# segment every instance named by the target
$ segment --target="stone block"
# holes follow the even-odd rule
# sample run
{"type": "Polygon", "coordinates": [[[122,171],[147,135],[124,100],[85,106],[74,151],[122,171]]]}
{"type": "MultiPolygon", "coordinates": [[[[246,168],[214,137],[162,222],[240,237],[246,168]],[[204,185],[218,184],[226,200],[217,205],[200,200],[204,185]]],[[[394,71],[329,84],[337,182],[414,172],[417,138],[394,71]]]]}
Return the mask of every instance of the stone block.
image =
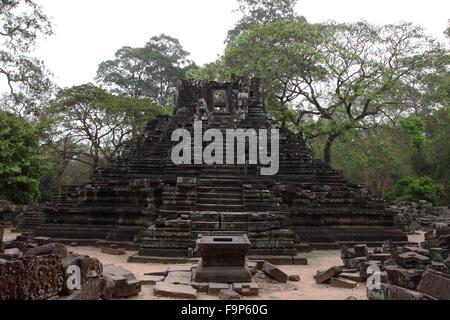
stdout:
{"type": "Polygon", "coordinates": [[[221,290],[219,295],[219,299],[224,300],[241,300],[241,296],[235,291],[230,289],[224,289],[222,290],[221,290]]]}
{"type": "Polygon", "coordinates": [[[192,281],[192,272],[178,271],[173,271],[168,273],[167,277],[165,278],[164,282],[168,283],[177,284],[191,285],[192,281]]]}
{"type": "Polygon", "coordinates": [[[184,285],[179,285],[162,282],[155,284],[154,290],[154,294],[157,296],[172,298],[178,298],[189,299],[193,300],[197,299],[197,291],[192,286],[184,285]]]}
{"type": "Polygon", "coordinates": [[[431,264],[431,260],[428,256],[424,256],[415,252],[407,252],[401,254],[397,256],[396,260],[397,264],[404,268],[423,268],[427,265],[431,264]]]}
{"type": "Polygon", "coordinates": [[[342,273],[342,268],[338,267],[335,266],[325,271],[320,272],[320,270],[314,278],[317,284],[320,284],[325,283],[331,280],[331,278],[336,277],[340,274],[342,273]]]}
{"type": "Polygon", "coordinates": [[[439,272],[427,269],[424,274],[418,286],[418,291],[435,298],[442,300],[450,300],[450,277],[448,274],[444,274],[439,272]]]}
{"type": "Polygon", "coordinates": [[[263,272],[269,276],[270,277],[276,280],[281,283],[286,283],[288,280],[288,275],[275,266],[268,262],[265,262],[263,266],[263,272]]]}
{"type": "Polygon", "coordinates": [[[259,293],[259,287],[257,283],[255,282],[251,282],[253,283],[234,283],[233,286],[233,290],[243,296],[257,296],[259,293]]]}
{"type": "Polygon", "coordinates": [[[400,287],[412,290],[416,290],[418,285],[421,280],[423,271],[418,269],[408,269],[402,268],[398,266],[389,266],[384,268],[387,273],[389,281],[390,283],[400,287]]]}
{"type": "Polygon", "coordinates": [[[356,245],[354,246],[354,250],[356,257],[367,257],[369,253],[369,251],[367,245],[363,244],[359,244],[361,245],[356,245]]]}
{"type": "Polygon", "coordinates": [[[121,249],[117,249],[105,247],[102,247],[101,250],[101,252],[106,254],[119,256],[126,255],[126,251],[121,249]]]}
{"type": "Polygon", "coordinates": [[[357,287],[358,285],[358,283],[354,281],[347,279],[346,279],[339,277],[338,278],[334,277],[332,277],[330,282],[331,286],[337,288],[353,289],[357,287]]]}
{"type": "Polygon", "coordinates": [[[209,283],[208,290],[208,295],[214,296],[218,296],[219,295],[221,290],[225,290],[230,289],[230,285],[225,283],[209,283]]]}

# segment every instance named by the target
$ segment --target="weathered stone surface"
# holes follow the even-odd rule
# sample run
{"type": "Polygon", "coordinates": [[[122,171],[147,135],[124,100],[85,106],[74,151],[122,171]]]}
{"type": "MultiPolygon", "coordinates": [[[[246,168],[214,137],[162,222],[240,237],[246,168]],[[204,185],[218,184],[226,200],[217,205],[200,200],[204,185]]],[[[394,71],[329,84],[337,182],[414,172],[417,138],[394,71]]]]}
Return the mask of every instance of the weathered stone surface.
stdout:
{"type": "Polygon", "coordinates": [[[418,291],[438,299],[445,300],[450,300],[450,276],[436,271],[431,270],[427,270],[423,275],[423,276],[418,287],[418,291]]]}
{"type": "Polygon", "coordinates": [[[263,272],[269,276],[270,277],[276,280],[281,283],[286,283],[288,280],[288,275],[275,266],[268,262],[265,262],[263,266],[263,272]]]}
{"type": "Polygon", "coordinates": [[[250,282],[252,278],[252,274],[246,264],[246,255],[251,246],[249,239],[246,235],[235,236],[231,235],[229,236],[201,236],[197,242],[197,246],[202,257],[193,276],[194,281],[199,283],[206,282],[224,283],[245,282],[250,282]]]}
{"type": "Polygon", "coordinates": [[[431,264],[431,260],[428,256],[424,256],[415,252],[407,252],[397,256],[396,261],[398,264],[404,268],[426,268],[424,267],[430,264],[431,264]]]}
{"type": "Polygon", "coordinates": [[[237,283],[233,284],[233,290],[243,296],[257,296],[259,293],[259,287],[257,283],[255,282],[251,282],[253,283],[237,283]]]}
{"type": "Polygon", "coordinates": [[[225,290],[221,290],[219,295],[219,299],[224,300],[241,300],[241,296],[235,291],[230,289],[223,289],[225,290]]]}
{"type": "Polygon", "coordinates": [[[397,286],[408,289],[412,290],[416,290],[417,286],[418,286],[421,279],[422,279],[422,275],[423,271],[418,269],[405,269],[398,266],[389,266],[384,268],[388,275],[389,282],[397,286]]]}
{"type": "Polygon", "coordinates": [[[138,295],[141,291],[141,284],[131,272],[124,268],[117,266],[113,265],[109,265],[104,267],[103,273],[103,277],[107,278],[114,282],[114,298],[124,298],[133,296],[138,295]]]}
{"type": "Polygon", "coordinates": [[[197,299],[197,292],[192,286],[184,285],[178,285],[162,282],[155,284],[154,291],[154,295],[159,296],[173,298],[181,298],[193,300],[197,299]]]}
{"type": "Polygon", "coordinates": [[[354,281],[347,279],[346,279],[339,277],[338,278],[334,277],[332,277],[330,283],[332,287],[349,289],[353,289],[357,287],[358,285],[358,283],[354,281]]]}
{"type": "Polygon", "coordinates": [[[320,284],[325,283],[331,280],[331,278],[336,277],[340,274],[342,273],[342,268],[338,267],[335,266],[325,271],[320,272],[320,270],[314,278],[317,284],[320,284]]]}
{"type": "Polygon", "coordinates": [[[397,286],[390,284],[386,284],[382,283],[380,289],[367,289],[367,297],[371,300],[420,300],[424,299],[424,294],[419,292],[410,290],[397,286]]]}
{"type": "Polygon", "coordinates": [[[105,247],[102,247],[101,250],[101,252],[106,254],[119,256],[124,255],[126,255],[126,251],[122,249],[117,249],[105,247]]]}
{"type": "Polygon", "coordinates": [[[164,281],[168,283],[177,284],[191,285],[192,283],[192,272],[176,271],[172,271],[171,273],[170,271],[164,281]]]}
{"type": "Polygon", "coordinates": [[[289,281],[294,282],[299,282],[301,279],[299,275],[289,275],[289,281]]]}
{"type": "Polygon", "coordinates": [[[53,243],[52,244],[48,244],[28,249],[25,254],[26,255],[32,255],[37,256],[53,254],[57,254],[61,256],[63,258],[67,257],[69,254],[67,248],[63,244],[59,244],[53,243]]]}
{"type": "Polygon", "coordinates": [[[354,247],[354,251],[356,255],[356,257],[367,257],[369,253],[369,251],[367,245],[363,244],[359,244],[361,245],[355,245],[354,247]]]}
{"type": "Polygon", "coordinates": [[[225,283],[209,283],[208,290],[208,295],[214,296],[218,296],[222,290],[226,290],[230,288],[230,285],[225,283]]]}
{"type": "Polygon", "coordinates": [[[163,276],[156,276],[144,275],[139,278],[139,280],[141,283],[141,285],[154,285],[159,282],[163,282],[165,279],[165,277],[163,276]]]}
{"type": "Polygon", "coordinates": [[[56,295],[62,291],[65,279],[63,266],[59,255],[49,255],[45,256],[27,256],[5,262],[0,264],[0,301],[5,300],[44,300],[56,295]]]}

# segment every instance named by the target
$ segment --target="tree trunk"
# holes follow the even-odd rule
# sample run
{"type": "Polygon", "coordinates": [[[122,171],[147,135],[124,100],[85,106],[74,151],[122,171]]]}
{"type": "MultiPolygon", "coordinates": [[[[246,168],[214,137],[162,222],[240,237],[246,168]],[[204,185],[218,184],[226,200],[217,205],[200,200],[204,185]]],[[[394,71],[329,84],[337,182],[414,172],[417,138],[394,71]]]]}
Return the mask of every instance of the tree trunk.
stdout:
{"type": "Polygon", "coordinates": [[[334,133],[329,135],[326,143],[324,149],[324,162],[329,165],[331,165],[332,159],[332,155],[331,153],[333,144],[338,137],[339,135],[339,133],[334,133]]]}
{"type": "Polygon", "coordinates": [[[383,175],[382,192],[382,199],[384,199],[388,191],[389,187],[389,175],[390,171],[389,168],[389,164],[387,160],[385,158],[383,166],[383,175]]]}

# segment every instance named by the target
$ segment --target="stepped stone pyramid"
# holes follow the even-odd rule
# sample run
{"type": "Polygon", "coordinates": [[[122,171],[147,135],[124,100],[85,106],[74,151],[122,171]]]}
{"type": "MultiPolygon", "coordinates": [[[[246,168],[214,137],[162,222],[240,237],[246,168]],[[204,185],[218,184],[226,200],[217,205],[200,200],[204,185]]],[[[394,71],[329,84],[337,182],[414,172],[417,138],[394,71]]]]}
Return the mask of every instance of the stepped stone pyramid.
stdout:
{"type": "Polygon", "coordinates": [[[90,182],[83,187],[66,187],[40,208],[39,223],[33,227],[37,236],[46,236],[65,243],[76,242],[80,244],[127,243],[140,249],[139,256],[158,256],[181,257],[191,256],[199,235],[247,234],[252,244],[251,255],[295,256],[297,243],[378,242],[389,240],[400,242],[407,241],[406,236],[394,227],[394,213],[387,209],[383,201],[373,199],[366,187],[349,183],[342,174],[313,157],[302,136],[285,129],[280,129],[279,157],[279,172],[273,176],[262,176],[260,165],[175,165],[171,158],[172,148],[179,142],[172,142],[172,132],[180,127],[194,134],[194,120],[202,120],[203,131],[213,128],[223,132],[227,129],[274,129],[275,125],[266,114],[262,86],[259,79],[235,78],[229,83],[218,83],[210,81],[183,81],[180,88],[174,116],[161,116],[147,124],[142,135],[127,144],[119,158],[105,169],[94,173],[90,182]]]}

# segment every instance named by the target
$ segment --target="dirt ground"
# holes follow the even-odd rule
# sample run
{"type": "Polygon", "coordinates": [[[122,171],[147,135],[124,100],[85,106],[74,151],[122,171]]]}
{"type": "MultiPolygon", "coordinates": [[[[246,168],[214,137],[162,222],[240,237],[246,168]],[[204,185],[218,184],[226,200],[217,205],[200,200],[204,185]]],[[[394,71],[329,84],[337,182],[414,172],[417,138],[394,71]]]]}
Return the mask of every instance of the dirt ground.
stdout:
{"type": "MultiPolygon", "coordinates": [[[[317,271],[327,269],[333,266],[342,265],[342,261],[340,257],[340,251],[314,251],[310,253],[302,253],[308,260],[308,266],[277,266],[282,270],[289,275],[300,275],[301,282],[288,282],[287,284],[269,283],[265,280],[261,279],[256,279],[260,287],[260,296],[253,298],[244,298],[250,300],[339,300],[344,300],[350,297],[354,297],[360,300],[367,300],[366,293],[366,285],[360,284],[356,289],[347,289],[333,288],[329,285],[320,285],[316,284],[313,278],[317,271]]],[[[99,259],[104,265],[113,264],[121,266],[129,270],[139,278],[146,273],[163,271],[167,269],[169,265],[159,264],[145,264],[127,263],[127,258],[137,252],[130,251],[124,256],[115,256],[102,253],[99,248],[89,247],[67,247],[72,251],[99,259]]],[[[164,300],[167,298],[160,298],[153,295],[153,286],[143,286],[142,293],[133,300],[164,300]]],[[[17,235],[7,229],[4,236],[4,241],[14,240],[17,235]]],[[[410,236],[410,241],[417,242],[423,241],[423,233],[410,236]]],[[[213,300],[218,298],[200,294],[198,300],[213,300]]]]}

